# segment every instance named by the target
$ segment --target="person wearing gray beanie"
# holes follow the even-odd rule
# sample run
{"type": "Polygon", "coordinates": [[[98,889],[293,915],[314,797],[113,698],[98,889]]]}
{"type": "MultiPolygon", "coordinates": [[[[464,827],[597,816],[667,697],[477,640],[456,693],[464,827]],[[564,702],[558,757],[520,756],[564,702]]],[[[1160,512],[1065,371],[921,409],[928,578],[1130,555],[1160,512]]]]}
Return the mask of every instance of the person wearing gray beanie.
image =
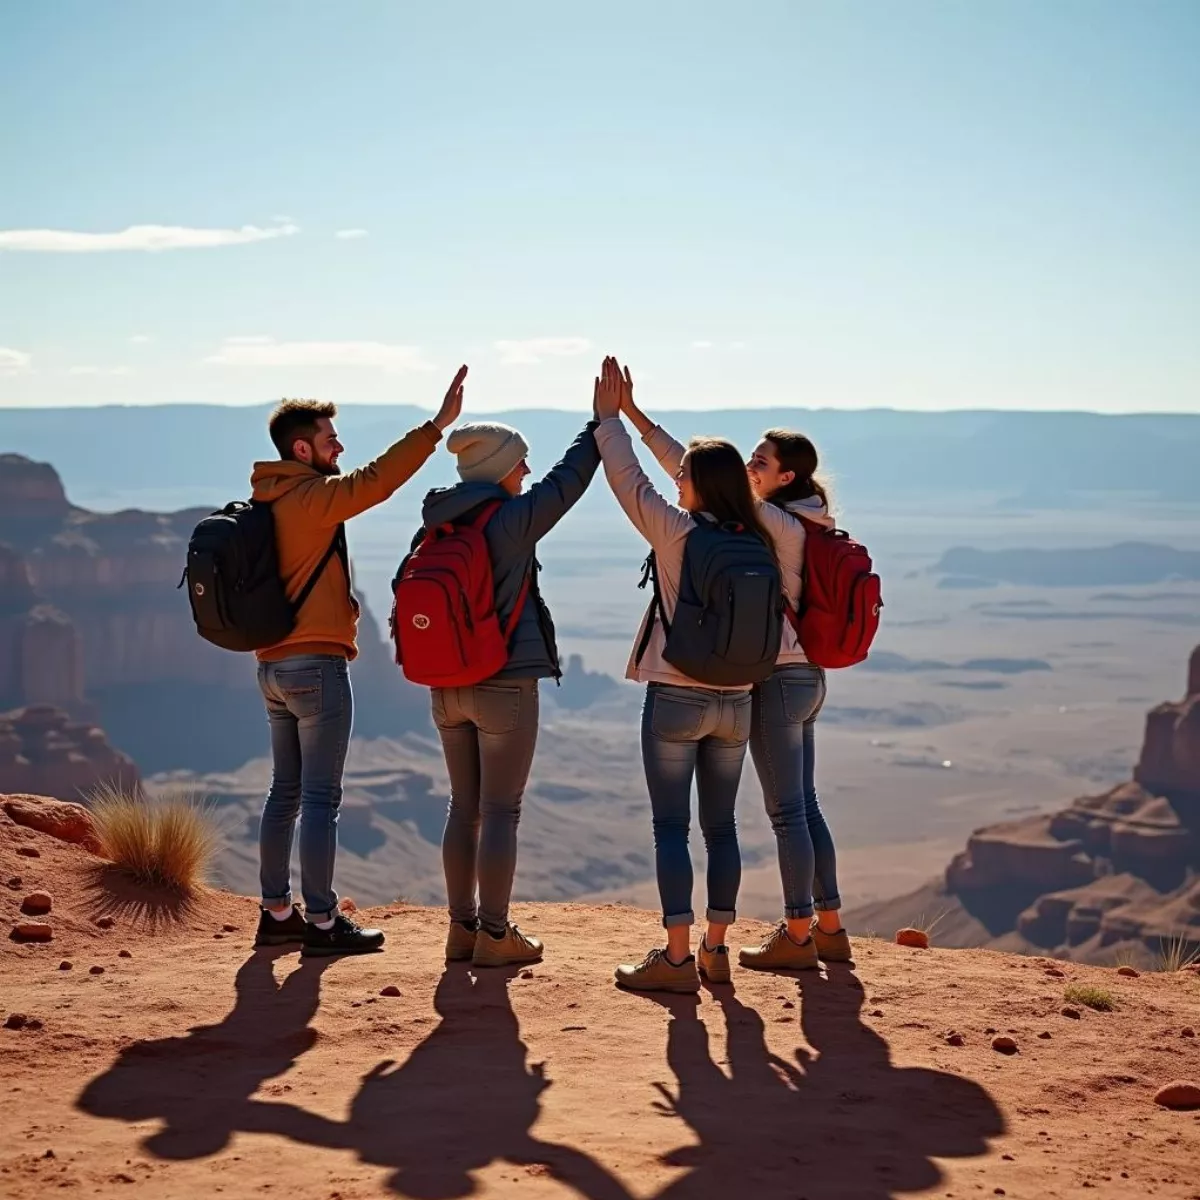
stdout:
{"type": "Polygon", "coordinates": [[[527,458],[529,450],[527,442],[518,430],[499,422],[481,423],[462,424],[452,432],[447,440],[447,450],[456,457],[457,471],[461,480],[467,482],[499,483],[527,458]]]}
{"type": "Polygon", "coordinates": [[[455,457],[460,483],[430,492],[424,500],[422,536],[441,526],[467,524],[489,503],[501,502],[482,529],[492,568],[496,612],[502,628],[509,629],[507,664],[492,677],[473,686],[431,686],[432,713],[447,763],[451,796],[442,847],[450,919],[446,960],[471,960],[476,967],[501,967],[538,961],[543,956],[543,942],[520,931],[508,918],[517,854],[517,832],[523,796],[532,766],[539,725],[539,681],[561,676],[553,622],[537,587],[536,546],[582,497],[601,463],[591,419],[569,447],[559,462],[526,490],[528,443],[519,431],[499,422],[477,422],[458,426],[447,436],[447,448],[455,457]]]}

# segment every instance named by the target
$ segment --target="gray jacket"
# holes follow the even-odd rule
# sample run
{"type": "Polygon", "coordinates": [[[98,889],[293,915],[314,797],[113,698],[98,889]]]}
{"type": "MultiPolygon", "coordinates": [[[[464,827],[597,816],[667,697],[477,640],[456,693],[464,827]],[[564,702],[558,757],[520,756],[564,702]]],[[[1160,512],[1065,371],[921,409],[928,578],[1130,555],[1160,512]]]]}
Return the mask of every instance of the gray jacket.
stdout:
{"type": "Polygon", "coordinates": [[[545,536],[584,494],[601,462],[594,435],[596,420],[588,424],[549,473],[517,496],[511,496],[496,483],[468,482],[430,491],[423,502],[422,516],[426,530],[444,522],[456,522],[488,500],[499,499],[503,504],[484,529],[492,564],[498,614],[502,623],[508,621],[525,576],[534,573],[529,595],[510,642],[508,664],[495,678],[556,678],[561,674],[552,618],[537,589],[535,552],[538,541],[545,536]]]}

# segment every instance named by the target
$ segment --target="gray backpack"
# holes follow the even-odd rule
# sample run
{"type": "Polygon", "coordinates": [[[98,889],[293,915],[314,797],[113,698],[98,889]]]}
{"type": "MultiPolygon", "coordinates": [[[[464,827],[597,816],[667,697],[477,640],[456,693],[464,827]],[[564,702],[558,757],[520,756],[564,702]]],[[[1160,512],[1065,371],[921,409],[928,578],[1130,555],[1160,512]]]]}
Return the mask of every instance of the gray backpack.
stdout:
{"type": "Polygon", "coordinates": [[[653,597],[635,658],[639,665],[648,645],[656,618],[665,632],[664,660],[698,684],[729,687],[754,685],[767,679],[775,668],[783,632],[785,600],[780,572],[772,551],[759,536],[733,523],[722,524],[700,515],[685,544],[678,598],[673,620],[669,621],[663,606],[655,555],[652,551],[645,562],[640,587],[653,583],[653,597]]]}

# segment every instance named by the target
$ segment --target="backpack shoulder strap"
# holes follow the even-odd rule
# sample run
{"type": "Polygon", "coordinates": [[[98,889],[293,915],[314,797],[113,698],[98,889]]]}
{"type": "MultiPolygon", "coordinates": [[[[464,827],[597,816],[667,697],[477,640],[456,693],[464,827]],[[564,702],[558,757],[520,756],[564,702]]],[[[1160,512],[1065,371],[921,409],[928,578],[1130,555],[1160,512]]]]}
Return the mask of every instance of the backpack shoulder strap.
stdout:
{"type": "Polygon", "coordinates": [[[341,559],[345,574],[348,590],[351,589],[349,560],[344,523],[338,526],[330,545],[293,602],[293,608],[297,613],[309,597],[318,580],[335,554],[341,559]]]}
{"type": "Polygon", "coordinates": [[[652,585],[652,600],[645,619],[643,632],[635,653],[634,665],[639,665],[648,647],[653,631],[655,618],[661,623],[665,635],[670,636],[671,627],[663,604],[656,555],[653,549],[648,555],[643,565],[643,574],[638,586],[643,589],[649,581],[652,585]]]}

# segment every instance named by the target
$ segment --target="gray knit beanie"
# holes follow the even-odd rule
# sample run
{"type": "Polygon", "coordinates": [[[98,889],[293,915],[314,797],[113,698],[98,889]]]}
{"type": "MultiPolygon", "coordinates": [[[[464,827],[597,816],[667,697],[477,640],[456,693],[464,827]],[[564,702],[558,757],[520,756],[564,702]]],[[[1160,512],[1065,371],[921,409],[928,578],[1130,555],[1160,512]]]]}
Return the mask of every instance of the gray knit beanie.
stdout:
{"type": "Polygon", "coordinates": [[[456,456],[458,474],[463,481],[486,482],[497,483],[511,472],[528,455],[529,447],[522,435],[515,429],[502,423],[471,423],[458,426],[449,436],[446,443],[448,451],[456,456]]]}

